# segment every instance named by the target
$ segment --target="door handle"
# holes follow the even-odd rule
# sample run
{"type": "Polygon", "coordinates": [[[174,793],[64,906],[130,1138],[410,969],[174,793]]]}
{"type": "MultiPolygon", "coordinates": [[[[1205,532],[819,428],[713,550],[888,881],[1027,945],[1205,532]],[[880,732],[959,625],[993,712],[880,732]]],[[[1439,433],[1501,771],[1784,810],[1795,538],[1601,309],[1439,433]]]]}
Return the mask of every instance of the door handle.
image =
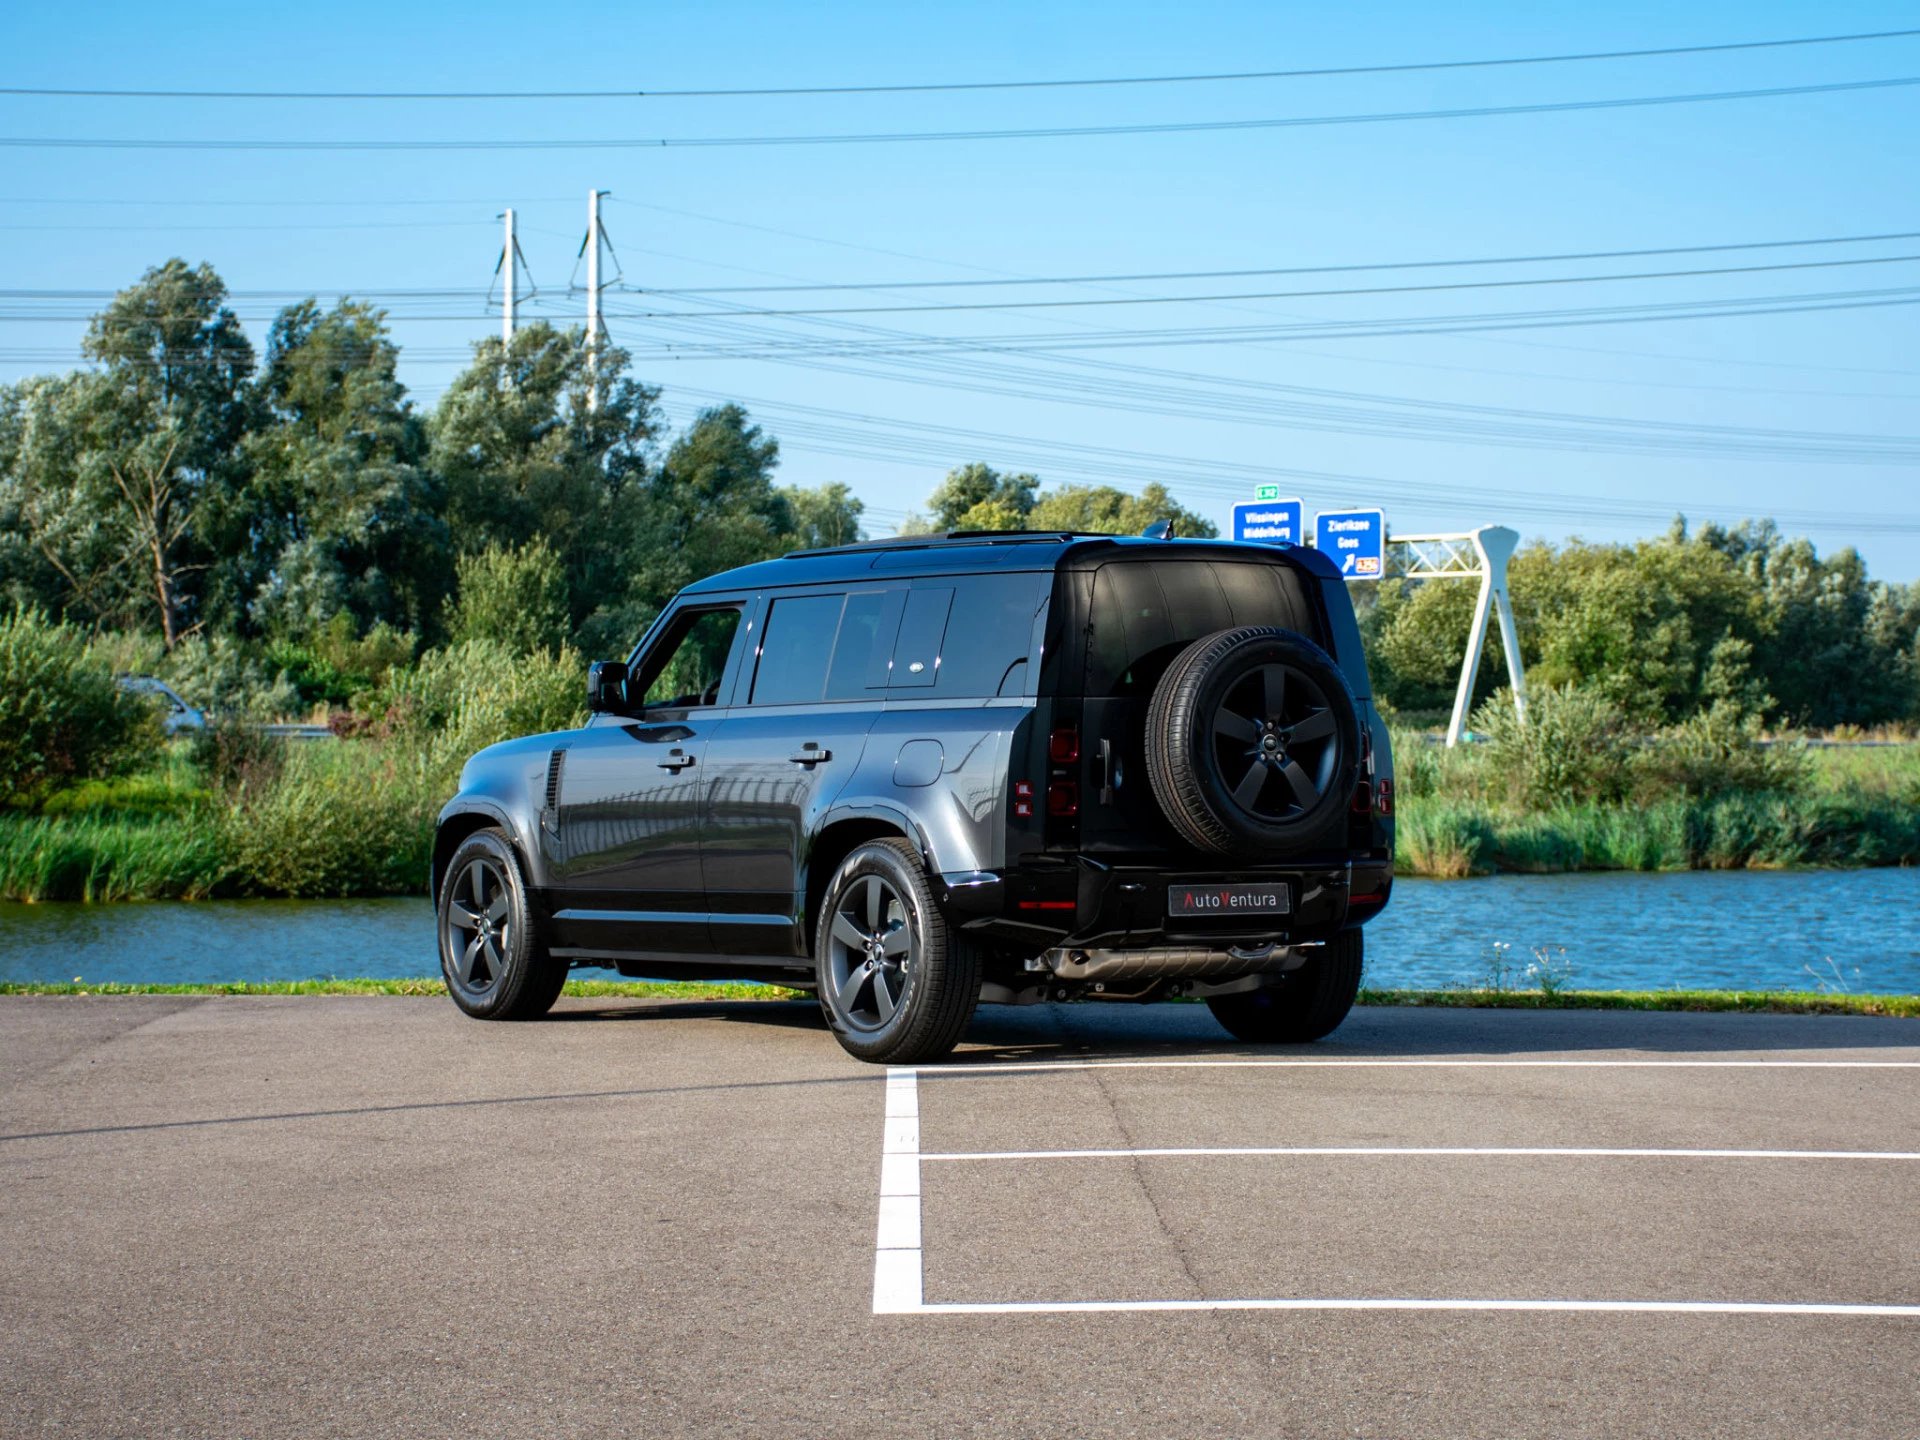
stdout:
{"type": "Polygon", "coordinates": [[[795,763],[810,768],[817,764],[829,761],[833,755],[830,750],[821,748],[810,742],[799,752],[789,757],[791,763],[795,763]]]}
{"type": "Polygon", "coordinates": [[[696,757],[684,754],[680,749],[676,748],[670,752],[669,758],[658,762],[659,768],[666,769],[677,774],[680,770],[693,765],[696,757]]]}

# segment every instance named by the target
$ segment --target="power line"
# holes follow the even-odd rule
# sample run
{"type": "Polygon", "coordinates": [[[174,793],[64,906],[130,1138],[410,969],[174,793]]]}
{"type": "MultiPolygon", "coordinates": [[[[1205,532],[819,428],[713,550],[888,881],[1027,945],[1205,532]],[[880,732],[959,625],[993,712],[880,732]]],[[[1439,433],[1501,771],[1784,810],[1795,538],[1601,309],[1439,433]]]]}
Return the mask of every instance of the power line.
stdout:
{"type": "Polygon", "coordinates": [[[101,98],[330,101],[394,100],[423,101],[732,98],[929,93],[1237,82],[1340,77],[1668,57],[1902,39],[1920,35],[1920,29],[1886,31],[1683,46],[1529,56],[1304,69],[1057,79],[691,89],[456,91],[347,91],[215,90],[0,87],[0,95],[60,98],[101,98]]]}
{"type": "Polygon", "coordinates": [[[0,147],[31,149],[88,149],[218,151],[357,152],[543,151],[782,146],[1102,137],[1215,132],[1498,117],[1792,97],[1910,87],[1920,83],[1920,75],[1794,86],[1460,108],[1213,121],[1141,123],[1074,127],[1040,127],[982,130],[631,138],[389,140],[334,140],[219,138],[176,139],[0,136],[0,147]]]}
{"type": "MultiPolygon", "coordinates": [[[[856,342],[826,337],[703,347],[709,357],[760,358],[775,351],[817,353],[906,354],[937,350],[989,350],[1021,353],[1148,346],[1230,343],[1310,337],[1377,338],[1422,334],[1460,334],[1488,330],[1511,330],[1875,308],[1920,303],[1920,286],[1883,289],[1680,301],[1571,309],[1471,313],[1440,316],[1310,322],[1259,326],[1217,326],[1091,331],[1079,336],[1021,333],[985,336],[924,336],[856,342]]],[[[624,312],[631,318],[683,320],[687,316],[624,312]]]]}
{"type": "MultiPolygon", "coordinates": [[[[1412,285],[1194,295],[1121,296],[1093,299],[1008,300],[981,302],[746,310],[735,312],[742,316],[787,317],[870,314],[874,315],[1084,308],[1263,300],[1333,298],[1496,289],[1766,273],[1920,261],[1920,254],[1905,255],[1597,275],[1534,277],[1412,285]]],[[[669,318],[677,312],[648,312],[636,318],[669,318]]]]}
{"type": "Polygon", "coordinates": [[[1475,267],[1633,258],[1898,241],[1920,239],[1920,231],[1890,233],[1615,250],[1291,267],[1061,276],[1020,276],[1001,279],[986,279],[827,283],[823,282],[721,287],[645,287],[645,293],[658,296],[700,296],[769,293],[918,290],[923,289],[1112,284],[1442,268],[1475,267]]]}
{"type": "MultiPolygon", "coordinates": [[[[1477,267],[1597,259],[1776,249],[1920,239],[1920,232],[1613,251],[1224,271],[1171,272],[1157,274],[1019,278],[997,281],[850,282],[703,288],[620,287],[626,294],[694,298],[748,293],[876,291],[1009,285],[1072,285],[1249,276],[1331,274],[1392,270],[1477,267]]],[[[1733,267],[1714,267],[1618,274],[1525,278],[1425,285],[1228,294],[1121,296],[1109,299],[978,302],[963,304],[732,310],[731,315],[760,317],[1078,308],[1129,305],[1329,297],[1708,276],[1919,261],[1920,255],[1895,255],[1733,267]]],[[[475,291],[400,287],[322,288],[302,290],[232,290],[229,299],[294,299],[332,296],[362,299],[472,298],[475,291]]],[[[0,299],[111,300],[119,292],[106,290],[0,288],[0,299]]],[[[666,318],[677,312],[629,312],[637,318],[666,318]]]]}

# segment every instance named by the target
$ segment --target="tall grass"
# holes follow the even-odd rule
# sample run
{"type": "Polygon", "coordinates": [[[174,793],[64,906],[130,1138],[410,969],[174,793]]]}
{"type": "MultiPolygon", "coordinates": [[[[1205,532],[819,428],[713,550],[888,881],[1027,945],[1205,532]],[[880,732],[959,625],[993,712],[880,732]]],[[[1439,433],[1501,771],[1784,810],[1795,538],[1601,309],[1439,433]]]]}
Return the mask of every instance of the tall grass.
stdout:
{"type": "Polygon", "coordinates": [[[1846,867],[1920,864],[1920,809],[1886,796],[1850,790],[1815,794],[1731,793],[1699,800],[1675,799],[1639,806],[1586,803],[1532,812],[1476,801],[1406,800],[1398,811],[1396,870],[1405,875],[1452,879],[1497,872],[1548,873],[1601,870],[1778,869],[1815,866],[1846,867]]]}
{"type": "Polygon", "coordinates": [[[302,898],[425,892],[433,824],[447,791],[438,771],[419,751],[401,744],[345,742],[304,745],[291,750],[279,774],[255,792],[242,789],[223,821],[224,838],[232,864],[235,887],[244,893],[302,898]]]}
{"type": "Polygon", "coordinates": [[[167,899],[195,899],[219,892],[232,871],[222,833],[213,812],[204,810],[155,818],[101,814],[44,817],[0,816],[0,899],[15,901],[167,899]]]}

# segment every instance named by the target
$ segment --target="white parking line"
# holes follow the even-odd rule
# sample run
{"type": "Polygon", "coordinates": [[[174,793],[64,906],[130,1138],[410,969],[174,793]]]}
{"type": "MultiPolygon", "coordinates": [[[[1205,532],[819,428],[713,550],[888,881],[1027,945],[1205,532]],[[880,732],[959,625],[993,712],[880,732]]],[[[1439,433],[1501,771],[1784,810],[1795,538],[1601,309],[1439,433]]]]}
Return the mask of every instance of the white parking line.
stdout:
{"type": "Polygon", "coordinates": [[[940,1302],[914,1307],[913,1314],[1019,1314],[1258,1310],[1326,1311],[1487,1311],[1628,1313],[1735,1314],[1920,1317],[1920,1305],[1734,1302],[1380,1298],[1223,1299],[1056,1302],[940,1302]]]}
{"type": "Polygon", "coordinates": [[[1920,1161],[1920,1152],[1907,1152],[1595,1147],[1462,1147],[1300,1146],[1296,1147],[1190,1147],[923,1153],[917,1158],[923,1162],[1028,1161],[1071,1159],[1194,1157],[1526,1157],[1811,1160],[1864,1161],[1920,1161]]]}
{"type": "Polygon", "coordinates": [[[931,1067],[921,1072],[930,1077],[941,1077],[1053,1070],[1121,1069],[1195,1069],[1272,1068],[1301,1069],[1384,1068],[1563,1068],[1588,1069],[1646,1068],[1741,1069],[1920,1069],[1920,1061],[1824,1060],[1541,1059],[1261,1059],[989,1062],[931,1067]]]}
{"type": "MultiPolygon", "coordinates": [[[[1920,1304],[1789,1302],[1377,1297],[1227,1298],[1112,1301],[926,1302],[921,1215],[921,1163],[1152,1156],[1467,1156],[1705,1158],[1804,1160],[1915,1160],[1916,1152],[1787,1151],[1545,1147],[1270,1147],[1231,1149],[1180,1148],[1117,1150],[920,1153],[917,1070],[906,1066],[888,1070],[872,1307],[874,1314],[983,1315],[1217,1311],[1415,1311],[1606,1313],[1920,1318],[1920,1304]]],[[[932,1074],[1103,1068],[1324,1068],[1379,1066],[1592,1067],[1917,1069],[1920,1062],[1828,1061],[1298,1061],[1168,1061],[1052,1062],[935,1069],[932,1074]]]]}
{"type": "Polygon", "coordinates": [[[923,1309],[919,1130],[916,1073],[912,1068],[889,1068],[887,1084],[872,1307],[875,1314],[913,1313],[923,1309]]]}

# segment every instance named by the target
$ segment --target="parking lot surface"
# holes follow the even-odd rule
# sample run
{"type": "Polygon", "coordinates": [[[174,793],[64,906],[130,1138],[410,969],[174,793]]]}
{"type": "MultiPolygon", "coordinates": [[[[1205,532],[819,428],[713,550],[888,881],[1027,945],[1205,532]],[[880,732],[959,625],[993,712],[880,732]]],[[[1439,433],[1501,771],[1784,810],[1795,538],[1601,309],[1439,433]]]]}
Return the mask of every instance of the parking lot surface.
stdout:
{"type": "Polygon", "coordinates": [[[444,1001],[365,997],[214,1000],[145,998],[0,1000],[0,1434],[12,1435],[1518,1435],[1913,1436],[1920,1432],[1920,1026],[1865,1018],[1366,1010],[1317,1047],[1251,1048],[1226,1040],[1200,1006],[986,1009],[951,1064],[890,1072],[848,1060],[804,1004],[564,1003],[549,1022],[509,1027],[466,1022],[444,1001]]]}

